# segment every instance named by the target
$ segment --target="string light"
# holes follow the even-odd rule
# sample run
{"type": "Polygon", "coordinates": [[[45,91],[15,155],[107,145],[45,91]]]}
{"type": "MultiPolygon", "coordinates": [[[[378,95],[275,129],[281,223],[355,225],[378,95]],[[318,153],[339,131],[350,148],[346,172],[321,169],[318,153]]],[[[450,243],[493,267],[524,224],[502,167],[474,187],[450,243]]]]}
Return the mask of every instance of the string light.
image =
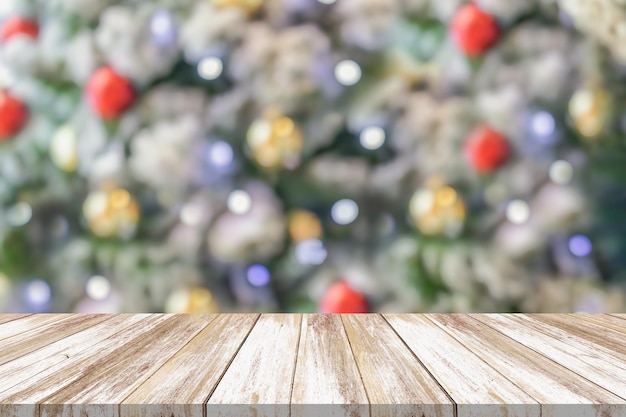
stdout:
{"type": "Polygon", "coordinates": [[[182,223],[188,226],[197,226],[201,222],[202,218],[202,210],[197,203],[186,203],[182,208],[180,214],[180,218],[182,223]]]}
{"type": "Polygon", "coordinates": [[[578,234],[580,235],[575,235],[570,238],[568,246],[572,254],[577,257],[585,257],[591,254],[592,250],[592,244],[590,240],[587,236],[582,235],[578,234]]]}
{"type": "Polygon", "coordinates": [[[30,304],[37,306],[42,306],[49,302],[51,295],[51,291],[50,287],[46,281],[38,279],[30,282],[26,289],[26,297],[30,304]]]}
{"type": "Polygon", "coordinates": [[[334,72],[336,78],[339,83],[345,86],[351,86],[357,83],[361,78],[362,73],[359,65],[355,61],[347,59],[340,62],[336,65],[334,72]]]}
{"type": "Polygon", "coordinates": [[[564,185],[570,183],[573,177],[573,169],[572,165],[568,162],[564,160],[559,160],[552,163],[549,170],[549,176],[551,180],[555,183],[560,185],[564,185]]]}
{"type": "Polygon", "coordinates": [[[308,239],[297,243],[295,250],[296,257],[300,263],[307,265],[320,265],[327,259],[327,251],[322,241],[318,239],[308,239]]]}
{"type": "Polygon", "coordinates": [[[150,30],[154,43],[160,46],[167,46],[173,44],[176,40],[176,28],[174,20],[170,12],[166,10],[159,10],[153,14],[150,23],[150,30]]]}
{"type": "Polygon", "coordinates": [[[108,279],[103,276],[97,275],[92,277],[87,281],[86,288],[86,292],[89,297],[93,299],[98,301],[106,299],[109,295],[111,290],[111,285],[108,279]]]}
{"type": "Polygon", "coordinates": [[[506,212],[506,216],[508,220],[512,223],[517,224],[523,224],[529,219],[530,215],[530,209],[528,205],[525,201],[519,200],[513,200],[508,204],[506,212]]]}
{"type": "Polygon", "coordinates": [[[259,264],[254,264],[256,265],[252,265],[248,268],[246,276],[250,284],[256,287],[262,287],[268,285],[270,281],[270,273],[267,267],[259,264]]]}
{"type": "Polygon", "coordinates": [[[7,211],[6,218],[7,222],[12,226],[17,227],[22,226],[26,224],[31,220],[32,216],[32,208],[29,204],[24,202],[20,202],[7,211]]]}
{"type": "Polygon", "coordinates": [[[228,208],[232,213],[240,215],[246,214],[250,209],[252,204],[250,194],[243,190],[236,190],[231,192],[228,198],[227,204],[228,208]]]}
{"type": "Polygon", "coordinates": [[[210,162],[215,166],[221,168],[229,167],[232,163],[234,158],[234,153],[231,145],[224,141],[217,141],[210,146],[208,156],[210,162]]]}
{"type": "Polygon", "coordinates": [[[385,140],[385,134],[384,130],[380,127],[376,126],[371,126],[366,128],[361,132],[360,137],[360,142],[362,146],[366,149],[371,150],[375,150],[380,148],[384,144],[385,140]]]}
{"type": "Polygon", "coordinates": [[[221,59],[217,57],[205,57],[198,63],[197,70],[200,77],[206,80],[214,80],[218,78],[222,73],[223,69],[223,63],[221,59]]]}
{"type": "Polygon", "coordinates": [[[356,202],[350,199],[343,199],[338,201],[332,206],[331,211],[331,217],[337,224],[342,225],[347,225],[355,221],[358,216],[359,212],[358,206],[356,202]]]}
{"type": "Polygon", "coordinates": [[[545,141],[552,139],[556,130],[556,123],[554,118],[549,112],[545,111],[539,111],[532,116],[530,124],[531,129],[533,133],[536,137],[545,141]]]}

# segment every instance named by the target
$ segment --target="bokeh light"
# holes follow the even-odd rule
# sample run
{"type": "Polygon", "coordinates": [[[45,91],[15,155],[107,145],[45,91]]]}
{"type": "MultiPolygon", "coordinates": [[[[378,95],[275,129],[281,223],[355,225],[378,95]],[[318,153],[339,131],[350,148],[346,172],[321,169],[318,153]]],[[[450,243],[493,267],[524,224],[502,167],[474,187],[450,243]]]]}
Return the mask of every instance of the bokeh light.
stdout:
{"type": "Polygon", "coordinates": [[[200,77],[206,80],[214,80],[218,78],[222,73],[223,69],[223,63],[221,59],[217,57],[206,57],[199,62],[197,67],[198,73],[200,77]]]}
{"type": "Polygon", "coordinates": [[[351,86],[356,84],[361,78],[362,72],[360,67],[356,61],[350,60],[343,60],[336,65],[334,73],[336,78],[339,83],[345,86],[351,86]]]}
{"type": "Polygon", "coordinates": [[[105,276],[97,275],[92,277],[87,281],[86,288],[86,292],[89,297],[93,299],[98,301],[106,299],[109,295],[111,291],[111,285],[109,281],[105,276]]]}
{"type": "Polygon", "coordinates": [[[231,192],[228,198],[227,204],[228,208],[231,212],[235,214],[242,215],[248,213],[251,208],[252,202],[250,194],[243,190],[236,190],[231,192]]]}
{"type": "Polygon", "coordinates": [[[262,287],[268,285],[270,281],[270,273],[267,267],[259,264],[255,264],[248,267],[246,275],[247,279],[250,284],[256,287],[262,287]]]}
{"type": "Polygon", "coordinates": [[[579,257],[585,257],[590,255],[592,251],[592,244],[590,239],[586,235],[578,234],[571,237],[568,245],[571,252],[574,256],[579,257]]]}
{"type": "Polygon", "coordinates": [[[343,199],[336,202],[332,207],[331,212],[331,216],[334,222],[340,225],[347,225],[355,221],[358,216],[359,212],[359,208],[356,202],[350,199],[343,199]]]}
{"type": "Polygon", "coordinates": [[[385,134],[384,130],[380,127],[376,126],[366,127],[361,133],[360,136],[360,142],[362,146],[366,149],[371,150],[375,150],[380,148],[384,144],[385,140],[385,134]]]}

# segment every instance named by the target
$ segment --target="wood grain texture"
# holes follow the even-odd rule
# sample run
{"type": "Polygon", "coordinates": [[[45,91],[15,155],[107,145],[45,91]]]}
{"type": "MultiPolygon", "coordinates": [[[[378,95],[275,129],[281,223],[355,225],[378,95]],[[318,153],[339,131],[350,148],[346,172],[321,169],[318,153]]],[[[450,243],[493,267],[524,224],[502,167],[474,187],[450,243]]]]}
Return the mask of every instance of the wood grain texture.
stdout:
{"type": "MultiPolygon", "coordinates": [[[[575,315],[557,314],[529,314],[522,317],[541,322],[560,329],[570,334],[590,342],[595,345],[603,347],[613,352],[612,355],[619,360],[626,358],[626,346],[624,343],[624,334],[602,325],[588,321],[575,315]]],[[[557,335],[565,334],[558,331],[557,335]]]]}
{"type": "Polygon", "coordinates": [[[626,333],[626,320],[621,319],[618,317],[613,316],[609,314],[577,314],[576,316],[582,319],[593,322],[598,323],[603,326],[610,329],[618,331],[622,333],[626,333]]]}
{"type": "Polygon", "coordinates": [[[19,319],[30,315],[31,314],[0,314],[0,324],[1,324],[19,319]]]}
{"type": "Polygon", "coordinates": [[[289,409],[302,317],[298,314],[263,314],[259,319],[208,401],[207,406],[207,416],[217,415],[227,417],[253,416],[258,417],[274,416],[289,417],[289,409]]]}
{"type": "Polygon", "coordinates": [[[132,315],[121,315],[107,316],[105,320],[85,329],[18,358],[10,361],[0,366],[0,396],[11,388],[35,375],[42,377],[57,369],[67,365],[85,353],[88,348],[110,337],[148,317],[148,315],[134,314],[132,315]]]}
{"type": "MultiPolygon", "coordinates": [[[[150,315],[150,316],[123,330],[97,344],[83,350],[78,354],[71,356],[65,361],[49,367],[44,371],[40,372],[0,393],[0,415],[3,415],[2,404],[20,404],[25,405],[40,404],[51,395],[57,392],[63,392],[64,388],[72,385],[89,373],[98,374],[96,365],[100,360],[125,345],[150,336],[154,332],[163,328],[164,323],[173,318],[171,315],[150,315]]],[[[38,417],[40,413],[34,414],[29,414],[25,411],[23,417],[38,417]]]]}
{"type": "MultiPolygon", "coordinates": [[[[107,316],[102,314],[72,314],[59,316],[60,320],[52,320],[43,325],[15,335],[2,341],[3,350],[0,353],[0,365],[31,352],[56,341],[78,332],[107,319],[107,316]]],[[[34,316],[30,316],[17,321],[26,320],[34,316]]],[[[56,315],[50,315],[50,319],[56,318],[56,315]]],[[[10,326],[14,322],[10,322],[5,325],[10,326]]]]}
{"type": "Polygon", "coordinates": [[[455,414],[453,402],[383,318],[376,314],[360,314],[358,315],[342,315],[342,319],[359,369],[370,404],[370,415],[375,416],[397,417],[422,416],[439,416],[451,417],[455,414]]]}
{"type": "Polygon", "coordinates": [[[291,399],[291,417],[317,417],[321,414],[328,417],[355,416],[369,417],[368,399],[340,316],[324,314],[303,315],[300,340],[291,399]]]}
{"type": "Polygon", "coordinates": [[[600,346],[596,346],[572,335],[559,331],[546,325],[542,325],[523,319],[521,315],[483,314],[469,314],[474,318],[493,328],[567,368],[625,400],[626,398],[626,361],[617,359],[612,356],[613,352],[600,346]]]}
{"type": "Polygon", "coordinates": [[[312,417],[316,416],[347,417],[626,417],[626,315],[604,314],[546,315],[524,314],[383,314],[332,315],[270,314],[177,315],[165,314],[85,315],[16,315],[0,324],[0,417],[312,417]]]}
{"type": "Polygon", "coordinates": [[[204,405],[260,315],[250,314],[220,315],[214,320],[163,366],[143,383],[123,401],[120,410],[121,417],[159,417],[165,415],[174,415],[178,417],[202,417],[204,405]]]}
{"type": "Polygon", "coordinates": [[[540,417],[541,413],[539,403],[518,387],[423,315],[385,314],[384,317],[429,371],[457,405],[457,417],[475,417],[500,414],[512,417],[540,417]]]}
{"type": "Polygon", "coordinates": [[[618,415],[626,409],[626,401],[540,354],[526,347],[517,341],[466,315],[458,314],[430,314],[426,317],[448,333],[509,380],[521,388],[541,404],[541,417],[565,417],[577,415],[604,417],[608,415],[618,415]]]}
{"type": "Polygon", "coordinates": [[[101,355],[84,373],[81,378],[45,399],[40,407],[41,417],[59,417],[73,413],[73,404],[79,404],[79,411],[90,410],[88,414],[118,415],[120,403],[143,382],[181,349],[214,319],[216,315],[175,315],[148,334],[127,343],[105,356],[101,355]],[[83,404],[95,405],[96,410],[83,404]]]}

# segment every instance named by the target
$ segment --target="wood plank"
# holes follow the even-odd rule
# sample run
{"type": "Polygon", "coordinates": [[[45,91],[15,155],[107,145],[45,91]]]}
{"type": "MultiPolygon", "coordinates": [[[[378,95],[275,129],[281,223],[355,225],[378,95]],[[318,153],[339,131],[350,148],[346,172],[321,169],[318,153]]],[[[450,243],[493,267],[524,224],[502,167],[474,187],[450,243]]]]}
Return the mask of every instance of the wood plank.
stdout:
{"type": "Polygon", "coordinates": [[[608,349],[580,342],[575,336],[566,334],[557,337],[546,334],[545,328],[527,320],[523,320],[517,314],[470,314],[470,316],[549,358],[620,397],[626,400],[626,362],[618,360],[612,356],[605,354],[608,349]]]}
{"type": "Polygon", "coordinates": [[[369,402],[340,316],[329,314],[307,314],[303,317],[291,403],[291,417],[317,417],[321,415],[330,417],[351,416],[369,417],[369,402]]]}
{"type": "MultiPolygon", "coordinates": [[[[116,351],[127,344],[148,337],[154,333],[162,330],[168,321],[172,319],[174,315],[166,315],[154,314],[144,319],[95,345],[90,347],[60,363],[50,367],[26,380],[19,383],[0,394],[0,415],[4,415],[3,405],[10,404],[26,405],[39,403],[54,393],[73,383],[92,371],[96,370],[96,365],[101,359],[116,351]]],[[[30,414],[25,406],[23,417],[35,417],[40,415],[30,414]]]]}
{"type": "Polygon", "coordinates": [[[51,368],[58,369],[62,366],[66,366],[80,357],[92,346],[118,333],[140,321],[147,318],[149,314],[136,315],[121,314],[117,315],[108,315],[105,320],[90,327],[4,364],[0,366],[0,394],[12,387],[38,374],[42,376],[50,373],[51,368]]]}
{"type": "Polygon", "coordinates": [[[464,417],[490,415],[505,415],[511,417],[541,417],[540,405],[530,396],[473,353],[434,323],[423,315],[385,314],[383,316],[450,396],[457,405],[457,417],[464,417]]]}
{"type": "Polygon", "coordinates": [[[104,416],[119,415],[119,404],[133,391],[188,343],[214,319],[217,315],[202,314],[194,315],[188,314],[174,316],[155,331],[139,339],[129,342],[105,356],[101,355],[98,361],[85,371],[84,376],[45,399],[40,406],[41,417],[59,417],[68,415],[91,415],[100,413],[104,416]]]}
{"type": "Polygon", "coordinates": [[[623,415],[626,411],[626,401],[540,354],[526,347],[517,341],[466,315],[456,314],[428,314],[427,317],[507,378],[525,391],[541,404],[541,417],[576,416],[601,417],[623,415]]]}
{"type": "Polygon", "coordinates": [[[582,319],[594,322],[600,324],[605,327],[622,333],[626,333],[626,320],[624,320],[609,314],[594,314],[580,313],[575,315],[582,319]]]}
{"type": "Polygon", "coordinates": [[[12,321],[31,315],[32,314],[0,314],[0,324],[6,323],[12,321]]]}
{"type": "MultiPolygon", "coordinates": [[[[572,335],[591,342],[596,345],[604,347],[611,351],[613,356],[619,360],[623,361],[626,357],[626,348],[624,334],[601,325],[581,318],[574,314],[528,314],[521,317],[526,318],[555,327],[572,335]]],[[[559,331],[555,336],[566,334],[559,331]]]]}
{"type": "Polygon", "coordinates": [[[30,315],[14,320],[10,320],[0,325],[0,346],[2,346],[5,340],[25,332],[48,324],[69,318],[71,314],[44,314],[40,315],[30,315]]]}
{"type": "Polygon", "coordinates": [[[248,416],[260,417],[269,416],[289,416],[289,408],[302,316],[298,314],[262,314],[221,380],[207,402],[207,416],[235,417],[248,416]]]}
{"type": "Polygon", "coordinates": [[[623,319],[625,319],[626,321],[626,314],[616,313],[610,313],[609,315],[623,319]]]}
{"type": "MultiPolygon", "coordinates": [[[[67,315],[63,315],[61,319],[57,321],[53,321],[46,324],[18,334],[12,337],[0,341],[0,365],[41,348],[65,337],[85,329],[107,319],[107,316],[103,314],[71,314],[67,315]]],[[[8,322],[6,326],[16,322],[8,322]]]]}
{"type": "Polygon", "coordinates": [[[120,416],[125,417],[156,417],[173,415],[177,417],[202,417],[205,403],[258,319],[259,314],[231,314],[220,315],[186,345],[124,400],[120,408],[120,416]]]}
{"type": "Polygon", "coordinates": [[[342,320],[358,366],[370,404],[370,415],[376,417],[388,417],[441,416],[452,417],[454,413],[454,404],[448,396],[383,318],[377,314],[356,314],[354,315],[342,315],[342,320]]]}

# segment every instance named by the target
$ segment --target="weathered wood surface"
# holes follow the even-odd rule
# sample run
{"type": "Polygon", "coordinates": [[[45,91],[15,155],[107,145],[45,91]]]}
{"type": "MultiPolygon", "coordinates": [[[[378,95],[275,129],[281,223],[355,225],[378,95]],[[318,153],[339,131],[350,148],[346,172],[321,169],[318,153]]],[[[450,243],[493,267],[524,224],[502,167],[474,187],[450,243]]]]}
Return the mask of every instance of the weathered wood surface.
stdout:
{"type": "Polygon", "coordinates": [[[246,314],[201,315],[141,314],[107,315],[49,314],[41,315],[0,315],[0,417],[209,417],[213,416],[362,417],[626,417],[626,314],[360,314],[356,315],[246,314]]]}

